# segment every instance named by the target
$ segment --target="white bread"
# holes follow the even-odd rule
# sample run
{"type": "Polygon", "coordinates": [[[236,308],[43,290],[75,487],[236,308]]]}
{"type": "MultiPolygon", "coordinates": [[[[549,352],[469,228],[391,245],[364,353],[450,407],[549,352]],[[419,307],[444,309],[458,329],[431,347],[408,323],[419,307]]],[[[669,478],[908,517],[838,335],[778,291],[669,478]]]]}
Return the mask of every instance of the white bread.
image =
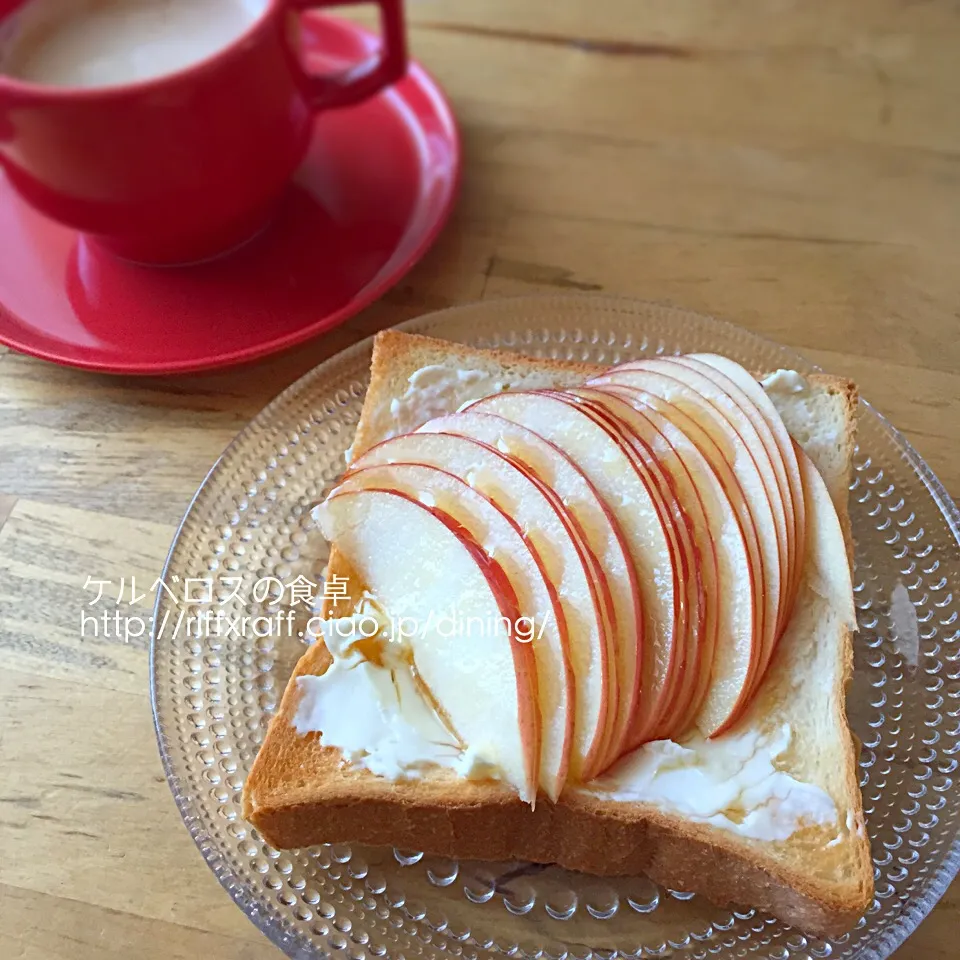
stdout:
{"type": "MultiPolygon", "coordinates": [[[[323,673],[331,661],[322,642],[310,647],[298,664],[244,788],[244,814],[275,847],[286,848],[340,841],[395,845],[460,859],[531,860],[602,875],[643,873],[668,886],[702,894],[719,905],[754,905],[814,935],[834,935],[848,928],[866,907],[873,893],[872,869],[857,778],[856,748],[846,720],[845,693],[852,669],[851,633],[811,586],[823,572],[806,570],[794,616],[757,698],[732,734],[789,725],[793,738],[780,764],[795,779],[818,786],[831,796],[839,815],[831,827],[804,827],[782,842],[760,841],[647,804],[611,801],[588,791],[567,790],[556,805],[540,801],[532,812],[511,789],[495,782],[465,781],[442,769],[420,779],[392,782],[342,763],[338,750],[322,746],[318,734],[298,735],[291,724],[299,699],[296,676],[323,673]]],[[[354,456],[400,427],[390,415],[391,401],[406,394],[410,375],[427,365],[483,372],[502,386],[529,388],[571,385],[600,370],[590,365],[533,359],[502,351],[486,351],[389,330],[376,338],[368,391],[353,447],[354,456]]],[[[853,451],[857,394],[853,383],[817,374],[809,378],[814,390],[800,401],[777,400],[786,426],[822,473],[850,543],[846,500],[853,451]]],[[[328,572],[349,579],[350,601],[324,610],[324,616],[344,616],[359,599],[362,587],[334,546],[328,572]]],[[[459,402],[475,398],[477,387],[467,385],[459,402]]]]}

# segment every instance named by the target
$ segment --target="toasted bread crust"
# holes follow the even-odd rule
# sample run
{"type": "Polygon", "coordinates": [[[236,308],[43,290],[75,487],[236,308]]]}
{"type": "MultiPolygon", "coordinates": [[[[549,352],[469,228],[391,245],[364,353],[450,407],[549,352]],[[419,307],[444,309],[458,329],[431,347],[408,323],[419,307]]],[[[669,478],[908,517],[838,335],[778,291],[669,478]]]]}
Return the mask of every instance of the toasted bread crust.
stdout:
{"type": "MultiPolygon", "coordinates": [[[[695,891],[720,906],[747,904],[768,912],[812,935],[834,936],[850,928],[873,896],[869,849],[865,836],[854,839],[863,849],[861,875],[836,885],[812,878],[763,857],[762,845],[744,842],[732,834],[671,815],[645,804],[611,804],[592,795],[567,791],[555,806],[541,797],[533,812],[509,788],[490,782],[464,782],[444,773],[428,779],[392,782],[342,764],[339,751],[323,746],[317,733],[300,737],[291,725],[300,695],[291,681],[245,787],[244,814],[273,846],[284,850],[340,841],[395,846],[458,859],[517,860],[557,864],[565,868],[602,876],[644,874],[673,889],[695,891]]],[[[319,642],[298,663],[294,676],[324,673],[332,658],[319,642]]],[[[847,747],[850,791],[859,799],[855,745],[851,737],[847,747]]],[[[329,570],[348,579],[352,571],[333,547],[329,570]]],[[[852,673],[852,642],[848,631],[842,647],[847,681],[852,673]]],[[[835,705],[847,722],[843,699],[835,705]]],[[[862,824],[862,808],[855,811],[857,822],[862,824]]]]}
{"type": "MultiPolygon", "coordinates": [[[[849,731],[843,746],[843,789],[855,827],[844,840],[851,844],[855,875],[832,879],[806,872],[769,854],[765,844],[640,803],[614,803],[584,791],[567,790],[555,806],[541,798],[533,812],[508,788],[493,782],[462,781],[443,770],[424,778],[393,782],[343,764],[338,750],[322,746],[318,734],[298,735],[292,725],[299,698],[295,677],[325,672],[331,657],[320,642],[301,657],[244,788],[244,816],[278,849],[342,841],[413,848],[437,855],[465,859],[535,861],[600,875],[646,874],[668,887],[696,892],[719,905],[750,904],[812,934],[830,936],[848,930],[870,901],[874,889],[857,775],[856,745],[849,731]]],[[[389,330],[376,338],[370,392],[377,392],[413,352],[417,357],[462,350],[474,366],[480,353],[491,364],[544,375],[558,384],[576,381],[603,369],[593,365],[527,358],[504,352],[481,351],[389,330]]],[[[816,374],[809,379],[841,397],[846,410],[845,463],[852,459],[857,395],[855,384],[816,374]]],[[[852,673],[852,637],[845,630],[836,650],[841,680],[830,704],[841,729],[848,732],[844,693],[852,673]]],[[[349,600],[325,601],[323,616],[345,615],[360,600],[361,586],[334,545],[328,571],[349,581],[349,600]]],[[[380,438],[368,427],[372,419],[365,405],[355,443],[357,454],[380,438]]],[[[831,487],[849,547],[850,527],[842,482],[831,487]]]]}
{"type": "Polygon", "coordinates": [[[846,884],[828,885],[779,868],[744,849],[725,843],[722,832],[667,816],[654,809],[629,804],[619,811],[593,797],[564,796],[556,806],[541,800],[533,812],[505,790],[492,788],[434,797],[408,797],[402,788],[394,795],[368,795],[365,783],[357,782],[339,796],[332,795],[298,804],[259,808],[246,814],[270,843],[282,849],[307,847],[316,843],[345,841],[421,850],[429,854],[460,859],[515,860],[557,864],[568,869],[603,876],[644,874],[673,889],[695,891],[719,906],[753,905],[812,935],[833,936],[849,930],[870,900],[870,886],[864,879],[852,896],[846,884]]]}

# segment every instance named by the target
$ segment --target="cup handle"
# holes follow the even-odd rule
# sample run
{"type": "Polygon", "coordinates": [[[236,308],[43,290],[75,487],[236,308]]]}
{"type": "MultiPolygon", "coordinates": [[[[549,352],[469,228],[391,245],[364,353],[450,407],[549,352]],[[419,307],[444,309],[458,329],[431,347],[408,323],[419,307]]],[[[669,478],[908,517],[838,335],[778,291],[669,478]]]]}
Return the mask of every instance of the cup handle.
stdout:
{"type": "MultiPolygon", "coordinates": [[[[345,70],[331,75],[319,76],[311,74],[297,61],[304,89],[312,107],[316,110],[355,104],[372,96],[385,87],[401,79],[407,68],[407,57],[402,0],[374,0],[380,8],[381,30],[383,39],[381,48],[376,54],[345,70]]],[[[296,11],[346,5],[357,0],[290,0],[287,8],[296,11]]]]}

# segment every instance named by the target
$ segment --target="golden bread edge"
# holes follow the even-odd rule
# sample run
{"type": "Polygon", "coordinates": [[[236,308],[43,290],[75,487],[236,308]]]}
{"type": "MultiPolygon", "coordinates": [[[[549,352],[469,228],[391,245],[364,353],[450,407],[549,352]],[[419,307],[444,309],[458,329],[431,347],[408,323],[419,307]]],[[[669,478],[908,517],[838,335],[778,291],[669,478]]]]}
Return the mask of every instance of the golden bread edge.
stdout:
{"type": "MultiPolygon", "coordinates": [[[[852,840],[859,845],[858,876],[842,884],[811,877],[762,855],[762,848],[717,828],[698,824],[645,804],[613,803],[569,790],[555,806],[542,799],[532,812],[511,789],[497,783],[462,781],[445,772],[424,779],[390,782],[361,769],[343,767],[338,749],[321,746],[318,733],[300,737],[291,725],[299,697],[295,677],[323,673],[331,661],[328,652],[318,642],[298,662],[244,788],[244,815],[272,845],[285,850],[329,842],[352,842],[413,848],[438,856],[467,859],[546,862],[597,875],[627,875],[643,873],[667,887],[695,891],[721,907],[747,903],[811,934],[829,936],[844,932],[856,921],[874,894],[868,839],[858,835],[852,840]]],[[[408,349],[457,350],[461,345],[387,330],[376,337],[370,384],[388,375],[408,349]]],[[[845,776],[858,824],[864,821],[857,775],[857,748],[847,723],[844,694],[853,670],[852,636],[847,630],[838,649],[843,684],[834,707],[847,734],[845,776]]],[[[489,359],[578,378],[594,374],[603,366],[528,358],[504,351],[483,351],[489,359]]],[[[360,598],[360,587],[346,560],[333,545],[327,573],[349,579],[348,599],[325,599],[323,617],[349,615],[360,598]]],[[[835,377],[814,374],[809,379],[842,393],[847,411],[847,442],[852,452],[857,396],[855,384],[835,377]]],[[[365,436],[364,426],[370,418],[365,404],[358,426],[356,448],[359,453],[378,438],[365,436]]],[[[845,502],[837,507],[849,548],[852,541],[845,502]]]]}

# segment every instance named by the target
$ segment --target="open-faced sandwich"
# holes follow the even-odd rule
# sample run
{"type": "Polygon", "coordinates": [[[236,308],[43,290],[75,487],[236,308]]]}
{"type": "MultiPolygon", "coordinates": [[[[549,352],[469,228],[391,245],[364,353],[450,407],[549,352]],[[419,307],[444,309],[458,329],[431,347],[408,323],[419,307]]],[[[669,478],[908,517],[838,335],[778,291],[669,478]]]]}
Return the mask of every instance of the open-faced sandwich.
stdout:
{"type": "Polygon", "coordinates": [[[389,844],[456,858],[537,861],[602,875],[640,873],[723,904],[753,905],[813,934],[836,934],[851,925],[872,897],[872,869],[844,696],[852,668],[851,633],[855,628],[847,499],[857,402],[855,386],[834,377],[747,369],[711,354],[643,359],[609,369],[478,349],[397,331],[376,337],[370,383],[345,475],[314,513],[331,548],[327,578],[343,588],[328,592],[316,640],[299,662],[245,786],[245,814],[272,845],[285,848],[337,841],[389,844]]]}

